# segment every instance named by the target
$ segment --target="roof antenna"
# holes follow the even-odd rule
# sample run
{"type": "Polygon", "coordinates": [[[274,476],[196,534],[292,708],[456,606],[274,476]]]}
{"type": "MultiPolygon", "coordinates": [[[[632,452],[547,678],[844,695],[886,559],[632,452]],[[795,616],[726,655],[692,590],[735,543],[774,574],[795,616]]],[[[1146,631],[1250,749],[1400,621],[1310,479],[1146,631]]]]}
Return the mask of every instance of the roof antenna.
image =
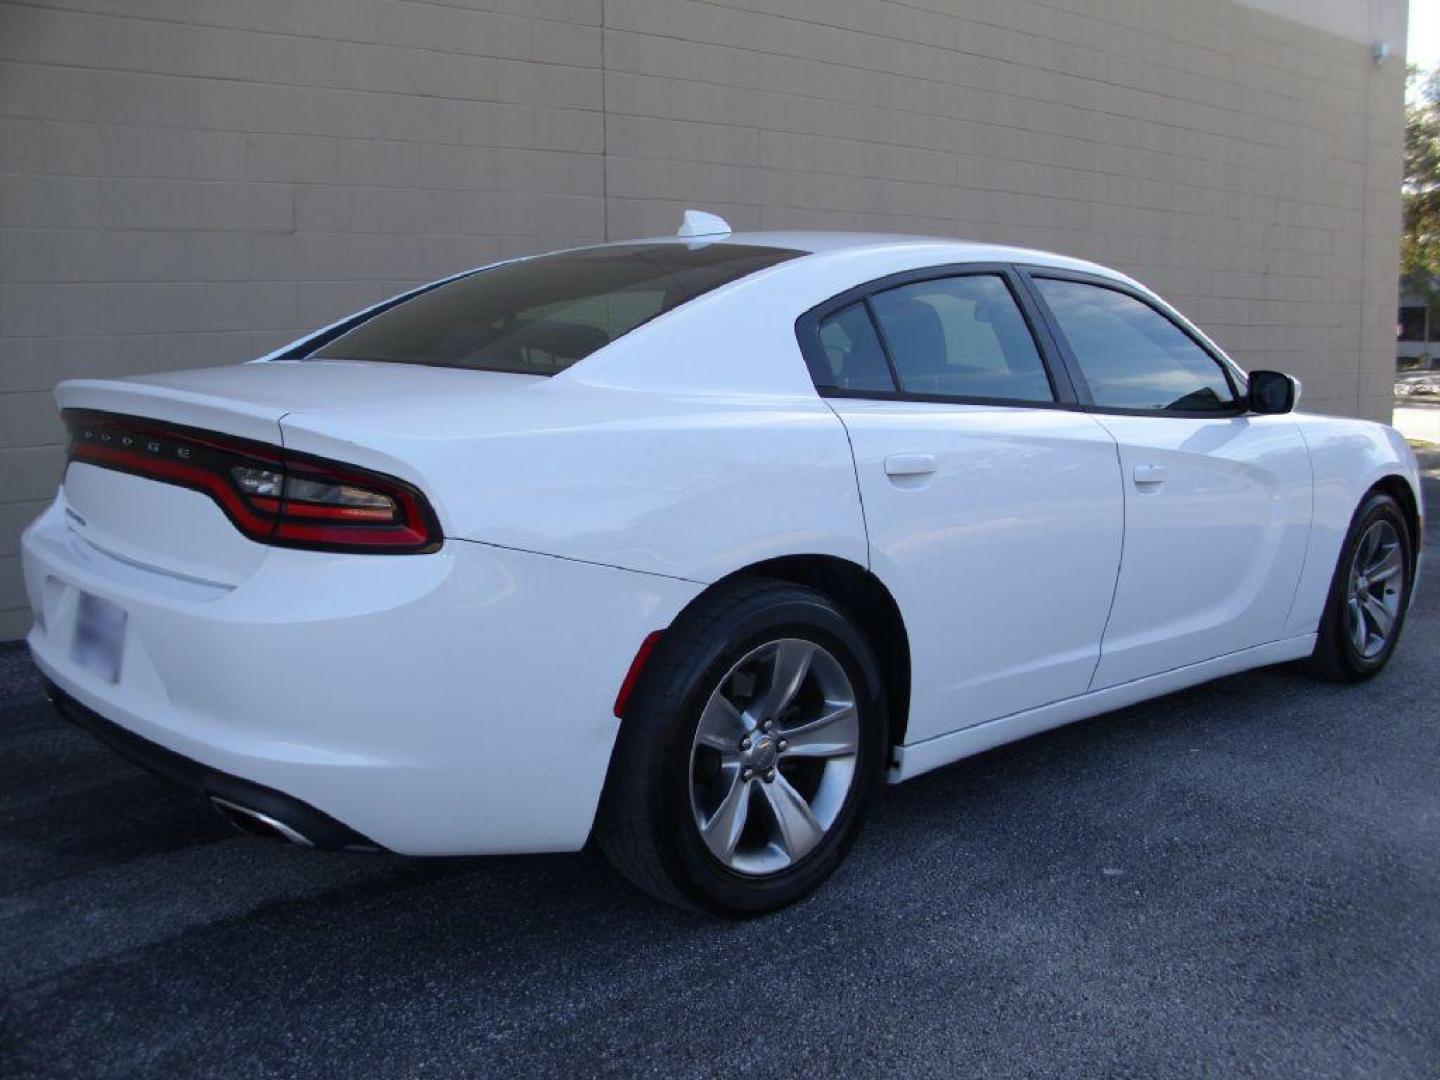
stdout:
{"type": "Polygon", "coordinates": [[[697,237],[729,234],[732,230],[728,222],[720,216],[696,209],[686,209],[677,235],[681,237],[697,237]]]}

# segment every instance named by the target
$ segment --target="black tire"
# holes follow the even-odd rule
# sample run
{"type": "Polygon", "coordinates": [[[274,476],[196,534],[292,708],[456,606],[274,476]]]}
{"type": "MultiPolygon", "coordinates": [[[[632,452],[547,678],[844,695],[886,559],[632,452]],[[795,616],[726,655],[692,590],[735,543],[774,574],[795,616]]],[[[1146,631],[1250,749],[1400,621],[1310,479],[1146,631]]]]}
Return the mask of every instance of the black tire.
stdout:
{"type": "Polygon", "coordinates": [[[1315,650],[1306,665],[1311,673],[1333,681],[1351,683],[1367,680],[1380,672],[1388,662],[1401,635],[1412,588],[1414,563],[1413,538],[1404,512],[1392,496],[1378,491],[1369,494],[1355,514],[1339,555],[1321,621],[1315,650]],[[1399,540],[1401,559],[1398,614],[1383,646],[1371,656],[1364,655],[1352,640],[1347,619],[1347,606],[1352,570],[1361,541],[1375,524],[1382,521],[1390,524],[1399,540]]]}
{"type": "Polygon", "coordinates": [[[721,584],[695,602],[666,631],[635,687],[615,746],[596,825],[596,840],[614,867],[635,885],[660,899],[683,908],[737,918],[760,915],[791,904],[814,890],[834,871],[855,838],[870,801],[883,776],[889,746],[880,669],[871,646],[849,616],[824,594],[803,586],[757,577],[743,577],[721,584]],[[781,871],[761,875],[737,873],[709,851],[691,807],[692,744],[704,705],[734,665],[758,646],[783,638],[801,638],[820,645],[839,661],[854,690],[860,730],[853,779],[833,822],[815,848],[781,871]]]}

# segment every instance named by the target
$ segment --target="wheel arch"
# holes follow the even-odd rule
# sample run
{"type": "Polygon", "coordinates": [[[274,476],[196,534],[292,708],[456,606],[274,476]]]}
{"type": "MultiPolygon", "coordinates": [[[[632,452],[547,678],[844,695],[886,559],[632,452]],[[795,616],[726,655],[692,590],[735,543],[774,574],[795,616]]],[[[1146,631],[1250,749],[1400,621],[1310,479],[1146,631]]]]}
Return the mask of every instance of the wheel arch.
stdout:
{"type": "Polygon", "coordinates": [[[909,711],[911,672],[910,648],[907,629],[899,607],[890,591],[878,577],[861,565],[840,557],[815,554],[800,554],[777,557],[750,564],[713,583],[690,603],[695,603],[719,585],[739,577],[764,577],[806,586],[824,594],[854,617],[857,627],[868,639],[879,662],[883,679],[892,748],[905,742],[909,711]]]}
{"type": "Polygon", "coordinates": [[[1410,482],[1403,475],[1391,473],[1381,478],[1368,489],[1360,501],[1361,506],[1372,493],[1382,493],[1392,496],[1401,507],[1411,539],[1410,570],[1413,579],[1418,562],[1422,541],[1422,519],[1416,494],[1410,482]]]}

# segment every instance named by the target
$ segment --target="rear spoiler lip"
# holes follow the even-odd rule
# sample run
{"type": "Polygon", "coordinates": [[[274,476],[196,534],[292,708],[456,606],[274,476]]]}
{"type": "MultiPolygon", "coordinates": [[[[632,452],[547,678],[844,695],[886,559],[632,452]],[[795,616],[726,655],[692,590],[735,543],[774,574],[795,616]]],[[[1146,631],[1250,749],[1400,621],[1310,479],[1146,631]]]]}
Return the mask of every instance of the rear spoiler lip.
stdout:
{"type": "Polygon", "coordinates": [[[55,389],[55,399],[61,409],[86,409],[148,418],[208,430],[278,446],[283,445],[281,420],[290,410],[145,382],[121,380],[78,379],[61,382],[55,389]]]}

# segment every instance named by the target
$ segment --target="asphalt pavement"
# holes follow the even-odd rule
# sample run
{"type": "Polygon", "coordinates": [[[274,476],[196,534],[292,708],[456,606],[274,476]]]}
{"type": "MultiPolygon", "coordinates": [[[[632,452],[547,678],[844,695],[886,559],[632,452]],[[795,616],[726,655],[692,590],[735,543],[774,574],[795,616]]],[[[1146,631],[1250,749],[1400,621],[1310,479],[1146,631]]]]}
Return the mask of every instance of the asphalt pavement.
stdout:
{"type": "MultiPolygon", "coordinates": [[[[51,713],[23,650],[0,649],[0,1075],[699,1075],[1132,1076],[1437,1076],[1440,1060],[1440,566],[1431,540],[1430,569],[1391,667],[1370,685],[1339,688],[1282,668],[1245,674],[1033,738],[886,790],[846,865],[818,895],[778,915],[738,925],[692,917],[654,903],[615,877],[598,854],[465,860],[317,853],[239,835],[209,810],[125,762],[51,713]]],[[[1430,458],[1430,496],[1440,495],[1440,455],[1430,458]]]]}

